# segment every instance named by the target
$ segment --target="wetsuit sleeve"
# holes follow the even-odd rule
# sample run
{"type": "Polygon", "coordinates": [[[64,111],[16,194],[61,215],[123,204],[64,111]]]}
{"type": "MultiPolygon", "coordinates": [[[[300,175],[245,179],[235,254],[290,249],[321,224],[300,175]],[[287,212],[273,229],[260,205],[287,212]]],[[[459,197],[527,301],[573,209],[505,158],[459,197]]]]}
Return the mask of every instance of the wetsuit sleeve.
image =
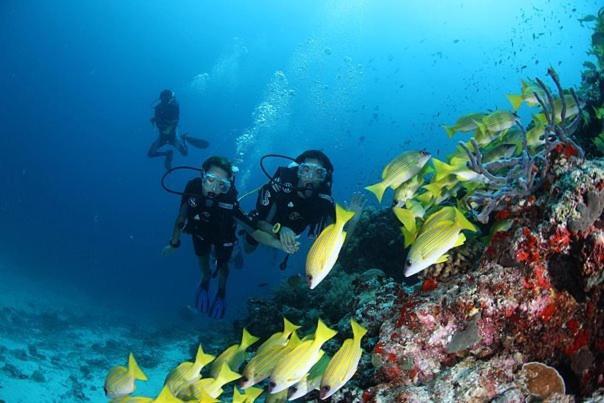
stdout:
{"type": "Polygon", "coordinates": [[[238,223],[238,224],[242,226],[246,231],[251,232],[258,229],[254,221],[248,215],[243,212],[237,203],[234,208],[233,216],[238,223]]]}
{"type": "Polygon", "coordinates": [[[200,189],[198,189],[194,180],[190,180],[187,184],[184,191],[182,196],[181,197],[181,206],[186,203],[187,203],[189,198],[195,194],[200,193],[200,189]]]}
{"type": "Polygon", "coordinates": [[[254,214],[254,218],[257,220],[266,220],[273,206],[276,202],[276,191],[271,183],[267,183],[259,190],[258,197],[256,204],[256,208],[254,214]]]}

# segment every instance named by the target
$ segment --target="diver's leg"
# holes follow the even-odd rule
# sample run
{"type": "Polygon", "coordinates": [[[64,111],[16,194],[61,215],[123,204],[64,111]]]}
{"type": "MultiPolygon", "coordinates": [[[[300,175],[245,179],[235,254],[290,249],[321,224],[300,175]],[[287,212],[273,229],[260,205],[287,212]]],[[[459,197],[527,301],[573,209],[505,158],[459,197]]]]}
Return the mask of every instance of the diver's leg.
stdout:
{"type": "Polygon", "coordinates": [[[188,149],[186,141],[187,137],[187,133],[183,133],[180,138],[176,138],[176,135],[175,137],[174,144],[175,148],[179,151],[182,156],[187,156],[188,154],[188,149]]]}
{"type": "Polygon", "coordinates": [[[209,286],[209,282],[211,278],[210,261],[210,244],[197,235],[193,235],[193,244],[195,252],[198,258],[198,262],[200,270],[201,277],[199,285],[198,285],[195,297],[195,307],[200,311],[204,313],[208,312],[210,307],[209,286]]]}
{"type": "Polygon", "coordinates": [[[221,245],[216,247],[217,266],[218,278],[218,290],[210,311],[210,316],[217,319],[223,319],[226,307],[225,301],[226,297],[226,288],[229,272],[228,262],[231,256],[233,249],[233,244],[227,245],[221,245]]]}
{"type": "Polygon", "coordinates": [[[149,158],[164,157],[164,163],[166,170],[171,169],[171,165],[173,156],[173,150],[163,151],[159,151],[159,148],[163,146],[166,143],[160,138],[151,144],[147,154],[149,158]]]}

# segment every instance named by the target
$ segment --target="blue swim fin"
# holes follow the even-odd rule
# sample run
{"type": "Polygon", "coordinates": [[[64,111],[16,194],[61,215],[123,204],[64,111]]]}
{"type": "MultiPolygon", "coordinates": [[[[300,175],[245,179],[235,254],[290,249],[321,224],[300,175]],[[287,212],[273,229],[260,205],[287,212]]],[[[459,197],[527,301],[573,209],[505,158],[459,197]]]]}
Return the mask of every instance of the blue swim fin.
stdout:
{"type": "Polygon", "coordinates": [[[195,306],[200,312],[204,313],[208,313],[210,309],[210,300],[208,287],[207,285],[204,287],[201,282],[198,286],[195,297],[195,306]]]}

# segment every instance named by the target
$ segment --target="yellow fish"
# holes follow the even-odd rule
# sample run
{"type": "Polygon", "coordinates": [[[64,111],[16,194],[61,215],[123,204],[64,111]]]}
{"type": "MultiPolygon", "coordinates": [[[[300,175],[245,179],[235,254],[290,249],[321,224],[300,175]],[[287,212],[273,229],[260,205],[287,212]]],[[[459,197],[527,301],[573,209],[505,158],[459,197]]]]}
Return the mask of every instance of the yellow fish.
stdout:
{"type": "Polygon", "coordinates": [[[314,390],[319,390],[320,388],[322,376],[330,361],[330,357],[328,355],[324,354],[321,358],[299,382],[289,388],[288,400],[291,401],[302,397],[314,390]]]}
{"type": "Polygon", "coordinates": [[[240,386],[242,389],[246,389],[260,382],[269,377],[280,359],[296,348],[301,342],[295,331],[293,332],[286,346],[276,344],[260,353],[256,354],[248,363],[243,371],[240,386]]]}
{"type": "Polygon", "coordinates": [[[339,253],[344,243],[347,234],[343,229],[345,224],[353,217],[355,213],[348,211],[336,203],[336,222],[326,227],[313,243],[308,253],[306,263],[306,275],[308,284],[310,289],[314,289],[327,275],[331,270],[337,261],[339,253]]]}
{"type": "Polygon", "coordinates": [[[232,402],[235,403],[253,403],[263,392],[262,388],[251,387],[246,389],[244,393],[239,392],[239,391],[235,386],[234,390],[232,402]]]}
{"type": "Polygon", "coordinates": [[[175,369],[171,371],[164,384],[169,387],[170,391],[175,395],[178,396],[183,389],[188,385],[197,380],[200,379],[200,373],[204,366],[205,366],[216,358],[213,355],[205,354],[201,345],[199,345],[194,362],[184,362],[178,365],[175,369]]]}
{"type": "Polygon", "coordinates": [[[287,402],[288,400],[288,391],[289,390],[285,389],[282,391],[274,394],[270,394],[266,397],[265,402],[266,403],[280,403],[287,402]]]}
{"type": "Polygon", "coordinates": [[[340,348],[333,357],[326,368],[321,381],[320,394],[320,398],[323,400],[329,397],[343,386],[350,380],[357,370],[360,359],[363,351],[361,347],[361,340],[368,330],[352,319],[351,324],[354,338],[345,340],[340,348]]]}
{"type": "Polygon", "coordinates": [[[188,387],[188,392],[196,399],[207,399],[209,397],[216,399],[223,393],[223,386],[240,378],[241,376],[230,369],[227,363],[223,363],[217,378],[205,378],[196,381],[188,387]]]}
{"type": "Polygon", "coordinates": [[[417,273],[434,264],[444,262],[449,258],[446,252],[455,247],[462,245],[465,241],[465,236],[461,231],[465,229],[472,231],[478,230],[472,223],[468,221],[462,213],[456,207],[445,207],[431,215],[424,223],[417,238],[409,250],[405,264],[404,276],[408,277],[417,273]]]}
{"type": "Polygon", "coordinates": [[[213,378],[217,378],[220,371],[225,363],[234,370],[238,370],[242,363],[245,361],[247,348],[259,340],[259,338],[252,335],[244,328],[242,332],[242,336],[240,344],[232,345],[220,354],[212,364],[211,371],[211,375],[213,378]]]}
{"type": "Polygon", "coordinates": [[[174,396],[171,392],[167,386],[164,386],[161,391],[159,395],[155,398],[141,397],[126,397],[112,400],[111,403],[179,403],[183,402],[183,401],[174,396]]]}
{"type": "Polygon", "coordinates": [[[272,335],[264,342],[260,345],[256,352],[256,355],[260,355],[264,351],[276,345],[285,346],[288,342],[289,338],[293,332],[297,330],[300,326],[296,325],[292,323],[284,317],[283,319],[284,323],[283,331],[275,333],[272,335]]]}
{"type": "Polygon", "coordinates": [[[449,138],[452,138],[456,132],[469,132],[474,130],[478,127],[476,122],[479,122],[487,115],[483,113],[473,113],[461,117],[457,120],[455,124],[451,125],[443,125],[442,127],[446,132],[449,138]]]}
{"type": "Polygon", "coordinates": [[[486,116],[479,122],[477,122],[479,132],[476,136],[476,139],[480,145],[487,144],[483,138],[490,139],[491,135],[506,131],[512,127],[518,120],[518,118],[515,113],[504,111],[495,111],[486,116]]]}
{"type": "Polygon", "coordinates": [[[314,339],[303,342],[294,349],[279,360],[271,375],[269,385],[269,390],[272,394],[280,392],[295,384],[302,379],[307,372],[318,362],[324,353],[321,348],[324,343],[335,336],[337,332],[329,328],[319,319],[314,339]]]}
{"type": "Polygon", "coordinates": [[[507,97],[513,108],[515,110],[519,109],[522,103],[525,102],[529,106],[535,106],[540,105],[535,95],[536,92],[542,100],[546,100],[546,95],[542,88],[532,81],[527,81],[529,82],[523,80],[522,83],[521,94],[517,95],[512,94],[508,94],[507,97]]]}
{"type": "Polygon", "coordinates": [[[104,388],[106,396],[111,399],[123,397],[135,391],[135,379],[146,381],[147,377],[139,367],[132,353],[130,353],[128,360],[128,367],[118,366],[111,368],[105,380],[104,388]]]}
{"type": "Polygon", "coordinates": [[[430,153],[423,151],[409,151],[400,155],[390,162],[384,169],[382,173],[382,182],[366,187],[367,190],[375,194],[380,203],[382,199],[385,191],[388,187],[395,189],[408,180],[419,173],[430,158],[430,153]]]}
{"type": "Polygon", "coordinates": [[[419,188],[423,185],[424,181],[424,177],[420,173],[409,180],[402,184],[395,190],[394,195],[394,200],[395,206],[399,207],[403,207],[407,201],[411,199],[416,193],[419,188]]]}

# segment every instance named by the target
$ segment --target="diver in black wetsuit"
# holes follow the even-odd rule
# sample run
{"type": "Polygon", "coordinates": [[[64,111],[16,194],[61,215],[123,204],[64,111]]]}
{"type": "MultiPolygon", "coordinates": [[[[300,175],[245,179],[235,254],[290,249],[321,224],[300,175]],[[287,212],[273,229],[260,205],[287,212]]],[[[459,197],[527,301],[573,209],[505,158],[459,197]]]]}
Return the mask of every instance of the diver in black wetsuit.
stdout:
{"type": "Polygon", "coordinates": [[[206,148],[210,145],[207,141],[200,139],[191,137],[186,133],[182,134],[180,138],[177,138],[176,130],[178,125],[180,115],[179,110],[179,105],[172,90],[166,89],[160,93],[160,102],[155,106],[154,115],[150,120],[153,125],[157,127],[159,134],[158,139],[152,143],[148,152],[149,158],[160,157],[164,157],[164,163],[166,170],[170,170],[173,157],[173,150],[159,151],[160,148],[165,145],[170,145],[178,150],[185,157],[188,153],[187,143],[198,148],[206,148]]]}
{"type": "MultiPolygon", "coordinates": [[[[309,236],[317,237],[323,228],[335,221],[335,205],[331,195],[332,178],[334,169],[330,160],[323,152],[316,150],[308,150],[298,156],[293,164],[288,167],[280,167],[269,182],[260,189],[256,205],[256,210],[251,213],[251,217],[260,230],[274,233],[281,243],[283,250],[290,254],[295,253],[299,247],[296,237],[309,227],[309,236]]],[[[246,250],[249,252],[256,248],[257,242],[252,237],[246,236],[246,250]]]]}
{"type": "Polygon", "coordinates": [[[254,222],[240,209],[234,184],[233,166],[227,159],[215,156],[207,159],[202,166],[202,175],[188,182],[181,200],[180,208],[169,243],[162,252],[163,256],[170,254],[181,244],[180,238],[182,231],[191,234],[195,252],[198,257],[201,271],[201,280],[196,292],[195,305],[198,310],[218,319],[224,317],[225,307],[226,285],[229,272],[228,264],[236,241],[236,223],[241,224],[253,240],[283,250],[280,242],[272,234],[258,230],[254,222]],[[210,303],[209,288],[210,279],[218,275],[218,291],[212,303],[210,303]],[[210,252],[213,247],[216,260],[216,270],[212,274],[210,267],[210,252]]]}

